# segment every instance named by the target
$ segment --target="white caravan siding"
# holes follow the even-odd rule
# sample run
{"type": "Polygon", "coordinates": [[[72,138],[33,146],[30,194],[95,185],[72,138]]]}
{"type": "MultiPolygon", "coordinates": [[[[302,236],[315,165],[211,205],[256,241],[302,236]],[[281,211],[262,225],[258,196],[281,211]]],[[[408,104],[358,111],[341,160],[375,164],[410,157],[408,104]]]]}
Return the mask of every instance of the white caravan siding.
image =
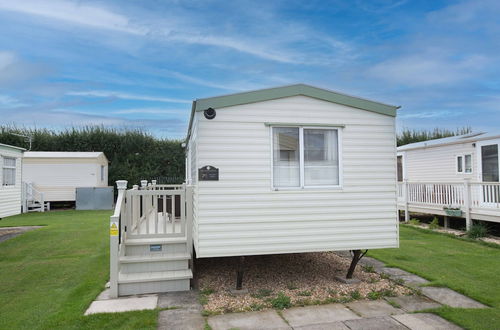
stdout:
{"type": "Polygon", "coordinates": [[[36,189],[44,193],[44,200],[49,202],[58,201],[75,201],[76,187],[104,187],[108,186],[108,168],[107,159],[103,156],[91,158],[68,158],[60,157],[30,156],[30,152],[27,152],[23,163],[24,181],[29,182],[34,184],[36,189]],[[104,166],[104,180],[101,180],[101,166],[104,166]]]}
{"type": "Polygon", "coordinates": [[[197,167],[211,165],[219,168],[220,181],[198,181],[195,190],[197,235],[195,244],[198,257],[230,256],[397,247],[399,243],[396,203],[396,168],[395,117],[388,116],[303,96],[295,96],[285,98],[218,109],[216,119],[206,120],[201,112],[196,113],[197,129],[197,167]],[[343,189],[307,189],[292,191],[275,191],[271,189],[271,129],[265,122],[280,123],[323,123],[327,125],[346,125],[342,130],[342,143],[343,189]]]}
{"type": "Polygon", "coordinates": [[[6,146],[0,146],[0,218],[20,214],[21,210],[22,168],[22,150],[8,147],[6,146]],[[3,186],[2,179],[3,156],[4,157],[16,158],[15,185],[11,186],[3,186]]]}
{"type": "Polygon", "coordinates": [[[410,181],[423,181],[446,182],[459,182],[466,178],[475,179],[477,176],[477,166],[476,151],[471,142],[464,143],[431,147],[404,151],[399,153],[403,155],[406,179],[410,181]],[[457,155],[472,154],[472,173],[457,173],[457,155]]]}

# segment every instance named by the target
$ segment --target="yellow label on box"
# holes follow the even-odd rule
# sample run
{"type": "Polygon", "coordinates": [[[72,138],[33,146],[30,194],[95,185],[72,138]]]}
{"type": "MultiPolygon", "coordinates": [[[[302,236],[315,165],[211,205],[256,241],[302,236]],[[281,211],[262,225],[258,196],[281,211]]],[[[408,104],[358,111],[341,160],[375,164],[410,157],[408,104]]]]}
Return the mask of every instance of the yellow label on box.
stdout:
{"type": "Polygon", "coordinates": [[[118,236],[118,227],[116,223],[112,223],[110,227],[110,236],[118,236]]]}

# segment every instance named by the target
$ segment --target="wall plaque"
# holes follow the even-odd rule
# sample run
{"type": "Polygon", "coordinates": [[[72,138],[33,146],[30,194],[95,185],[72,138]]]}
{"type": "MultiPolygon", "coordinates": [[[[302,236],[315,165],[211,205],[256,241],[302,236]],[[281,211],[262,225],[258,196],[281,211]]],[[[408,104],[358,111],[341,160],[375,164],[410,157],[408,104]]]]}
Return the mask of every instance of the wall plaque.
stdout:
{"type": "Polygon", "coordinates": [[[205,166],[201,168],[199,168],[199,170],[198,177],[199,181],[218,181],[219,179],[219,169],[212,166],[205,166]]]}

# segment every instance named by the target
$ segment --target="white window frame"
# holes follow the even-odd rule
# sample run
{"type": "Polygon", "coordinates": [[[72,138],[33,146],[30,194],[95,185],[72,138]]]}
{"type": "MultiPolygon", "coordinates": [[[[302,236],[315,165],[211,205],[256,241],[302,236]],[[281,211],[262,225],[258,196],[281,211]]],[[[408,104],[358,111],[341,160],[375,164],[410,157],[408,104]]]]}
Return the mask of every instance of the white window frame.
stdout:
{"type": "Polygon", "coordinates": [[[472,153],[467,153],[465,154],[460,154],[456,155],[455,160],[455,168],[456,174],[467,174],[465,175],[473,174],[474,170],[472,169],[474,168],[473,161],[473,157],[472,153]],[[471,160],[471,171],[469,172],[466,171],[466,165],[465,158],[466,156],[470,156],[471,160]],[[458,166],[459,160],[460,156],[461,158],[462,171],[458,171],[458,166]]]}
{"type": "Polygon", "coordinates": [[[342,150],[342,132],[343,125],[335,126],[318,126],[285,124],[283,125],[273,124],[275,125],[269,125],[270,129],[271,164],[271,190],[276,191],[297,191],[313,189],[343,189],[343,173],[342,150]],[[304,148],[304,129],[312,129],[335,130],[337,131],[337,135],[338,167],[338,173],[339,185],[306,186],[305,183],[304,148]],[[273,132],[273,128],[279,128],[277,127],[295,128],[299,128],[299,169],[300,173],[299,186],[295,187],[274,187],[274,155],[273,132]]]}
{"type": "Polygon", "coordinates": [[[6,156],[0,156],[0,162],[1,167],[0,178],[0,187],[4,188],[15,187],[17,182],[17,169],[18,161],[16,157],[6,156]],[[4,185],[3,179],[4,169],[14,169],[14,184],[10,185],[4,185]],[[7,159],[5,158],[14,159],[16,165],[12,166],[5,166],[4,163],[4,159],[7,159]]]}

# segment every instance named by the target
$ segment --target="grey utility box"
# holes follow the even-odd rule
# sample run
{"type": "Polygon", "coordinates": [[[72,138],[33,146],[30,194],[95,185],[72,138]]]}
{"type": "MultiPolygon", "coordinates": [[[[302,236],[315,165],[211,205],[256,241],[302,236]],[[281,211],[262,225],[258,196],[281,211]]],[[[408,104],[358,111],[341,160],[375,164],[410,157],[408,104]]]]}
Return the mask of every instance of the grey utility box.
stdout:
{"type": "Polygon", "coordinates": [[[76,188],[76,210],[108,210],[113,209],[114,198],[114,194],[113,187],[83,187],[79,188],[76,188]]]}

